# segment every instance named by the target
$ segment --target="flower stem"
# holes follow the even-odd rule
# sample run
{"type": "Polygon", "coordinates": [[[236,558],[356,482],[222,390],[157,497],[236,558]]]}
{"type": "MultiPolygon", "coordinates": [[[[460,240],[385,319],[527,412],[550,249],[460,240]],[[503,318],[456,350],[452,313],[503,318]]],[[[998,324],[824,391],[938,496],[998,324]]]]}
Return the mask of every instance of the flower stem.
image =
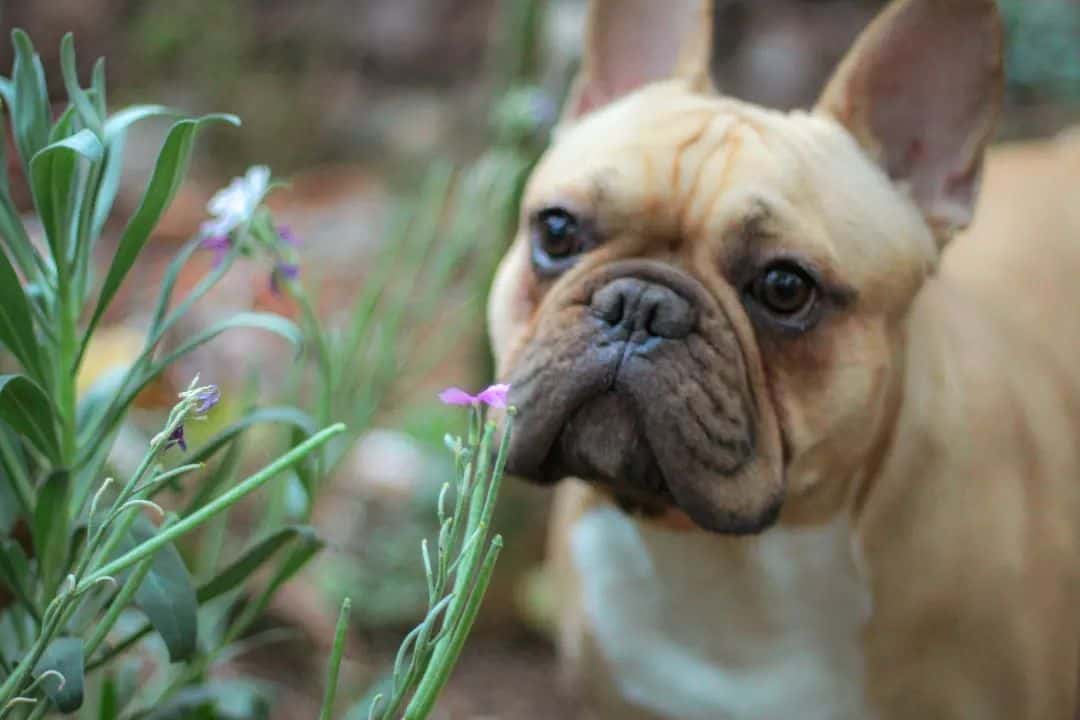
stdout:
{"type": "Polygon", "coordinates": [[[256,473],[188,516],[116,559],[99,568],[80,583],[80,589],[107,576],[113,576],[140,561],[234,504],[244,497],[260,487],[273,477],[297,463],[332,438],[345,430],[344,424],[338,423],[317,433],[256,473]]]}

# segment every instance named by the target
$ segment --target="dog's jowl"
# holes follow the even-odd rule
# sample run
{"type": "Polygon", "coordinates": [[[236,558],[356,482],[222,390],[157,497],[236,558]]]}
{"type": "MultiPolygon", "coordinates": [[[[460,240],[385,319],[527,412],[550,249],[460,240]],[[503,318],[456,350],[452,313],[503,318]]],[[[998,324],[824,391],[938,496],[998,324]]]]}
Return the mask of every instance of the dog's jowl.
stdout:
{"type": "Polygon", "coordinates": [[[1064,138],[1042,147],[990,150],[1003,82],[1000,20],[993,0],[896,0],[860,37],[810,112],[779,113],[724,96],[710,81],[712,7],[696,0],[594,0],[582,68],[551,147],[535,169],[524,194],[519,232],[497,275],[488,311],[499,373],[519,411],[508,466],[518,476],[556,486],[550,565],[561,602],[561,642],[567,673],[590,716],[622,718],[1073,720],[1077,711],[1080,639],[1080,217],[1065,195],[1080,188],[1080,141],[1064,138]]]}

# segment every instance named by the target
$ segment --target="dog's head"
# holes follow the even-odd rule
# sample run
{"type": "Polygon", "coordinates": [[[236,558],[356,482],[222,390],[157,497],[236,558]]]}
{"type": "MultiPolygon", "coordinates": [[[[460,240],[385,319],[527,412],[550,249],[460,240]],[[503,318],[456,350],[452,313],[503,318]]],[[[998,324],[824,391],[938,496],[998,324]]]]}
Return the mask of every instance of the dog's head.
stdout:
{"type": "Polygon", "coordinates": [[[547,483],[573,475],[608,487],[623,504],[653,514],[677,511],[705,529],[728,533],[756,532],[770,525],[781,512],[834,501],[872,454],[900,373],[905,316],[948,236],[970,218],[985,144],[992,133],[1001,86],[1000,35],[994,0],[898,0],[861,37],[811,113],[782,114],[717,95],[709,82],[711,12],[698,0],[599,0],[593,4],[582,70],[553,143],[526,186],[518,235],[501,265],[491,297],[489,317],[498,367],[520,412],[510,450],[510,472],[547,483]]]}

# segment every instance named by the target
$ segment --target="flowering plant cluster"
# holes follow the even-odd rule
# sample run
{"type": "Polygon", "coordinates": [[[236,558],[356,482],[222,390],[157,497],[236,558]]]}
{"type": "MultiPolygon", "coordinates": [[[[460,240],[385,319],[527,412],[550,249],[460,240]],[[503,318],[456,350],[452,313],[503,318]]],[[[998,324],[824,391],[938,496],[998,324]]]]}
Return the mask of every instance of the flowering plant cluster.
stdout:
{"type": "Polygon", "coordinates": [[[327,422],[324,430],[297,408],[261,408],[244,414],[202,444],[188,446],[190,424],[214,412],[223,396],[217,385],[193,382],[180,395],[134,471],[119,481],[113,450],[122,433],[133,429],[128,417],[135,397],[178,361],[233,327],[260,328],[299,348],[303,333],[293,322],[269,313],[240,313],[164,349],[161,343],[187,311],[221,279],[235,258],[264,250],[271,256],[275,283],[295,282],[298,271],[293,237],[274,224],[262,201],[273,184],[266,168],[257,168],[212,199],[211,219],[168,266],[138,354],[123,371],[106,375],[82,393],[78,384],[89,344],[183,180],[196,133],[210,124],[239,124],[227,114],[176,120],[168,131],[136,211],[126,219],[108,269],[99,277],[93,258],[119,188],[125,135],[133,122],[177,114],[162,106],[144,105],[108,112],[103,61],[96,64],[87,87],[78,79],[72,37],[64,37],[60,55],[68,107],[54,118],[41,61],[25,33],[14,31],[15,62],[10,77],[0,78],[0,97],[10,123],[0,122],[0,165],[6,166],[4,128],[9,126],[39,222],[25,223],[11,194],[12,178],[0,178],[0,557],[0,718],[34,718],[82,710],[92,696],[94,717],[143,717],[153,712],[170,712],[176,717],[211,717],[222,702],[259,702],[258,695],[234,683],[207,684],[209,667],[250,627],[275,590],[305,564],[323,544],[308,527],[278,524],[226,559],[203,538],[208,523],[222,528],[234,504],[285,472],[297,472],[345,427],[327,422]],[[294,428],[283,454],[241,480],[237,442],[248,428],[271,421],[294,428]],[[219,253],[219,262],[185,297],[174,298],[177,279],[192,254],[204,246],[219,253]],[[167,513],[160,501],[165,490],[180,490],[190,501],[167,513]],[[201,544],[200,562],[185,561],[179,542],[201,544]],[[269,570],[271,583],[258,591],[247,582],[259,569],[269,570]],[[134,693],[133,677],[143,678],[142,689],[134,693]],[[158,644],[141,643],[152,634],[158,644]]]}
{"type": "MultiPolygon", "coordinates": [[[[429,311],[469,243],[461,238],[424,274],[418,271],[436,236],[450,177],[437,172],[422,194],[424,209],[404,246],[407,276],[391,294],[379,281],[363,288],[344,333],[325,330],[302,286],[297,237],[275,221],[264,200],[277,185],[266,166],[255,166],[211,198],[206,222],[168,265],[138,353],[122,371],[103,376],[84,391],[78,383],[88,347],[183,179],[196,134],[209,124],[239,124],[231,115],[176,119],[168,131],[137,209],[126,221],[107,271],[98,278],[92,260],[119,188],[125,135],[134,122],[177,114],[156,104],[107,111],[104,64],[99,60],[85,88],[77,76],[73,41],[65,36],[60,54],[68,108],[53,118],[40,59],[25,33],[14,31],[15,61],[10,78],[0,78],[0,95],[43,234],[38,239],[15,207],[8,178],[0,177],[0,373],[0,445],[0,720],[79,712],[102,718],[259,717],[265,712],[265,695],[252,683],[215,677],[211,671],[250,630],[275,592],[313,558],[324,543],[306,522],[320,484],[346,453],[345,420],[362,428],[403,366],[401,329],[421,284],[432,291],[420,304],[429,311]],[[316,400],[311,415],[293,406],[250,408],[200,444],[191,425],[225,409],[222,389],[195,379],[183,390],[132,472],[120,472],[114,457],[118,439],[133,428],[129,413],[139,393],[189,354],[233,328],[260,329],[312,354],[316,400]],[[268,262],[270,288],[291,298],[300,310],[297,324],[276,314],[247,312],[224,317],[192,337],[162,346],[179,321],[242,257],[268,262]],[[284,453],[242,479],[241,439],[251,427],[272,423],[288,428],[284,453]],[[258,531],[238,549],[224,550],[229,515],[238,502],[261,489],[271,496],[258,531]],[[193,253],[214,252],[214,266],[184,297],[176,297],[177,280],[193,253]],[[306,498],[299,510],[281,511],[286,488],[297,488],[306,498]],[[168,511],[161,495],[176,490],[184,505],[168,511]]],[[[503,540],[490,530],[513,415],[505,386],[495,385],[474,396],[457,388],[442,393],[443,402],[471,408],[466,438],[447,438],[459,479],[443,487],[438,507],[439,533],[434,553],[423,545],[429,604],[427,616],[404,641],[387,695],[368,708],[370,718],[427,717],[472,627],[503,540]],[[507,424],[496,454],[495,425],[484,418],[484,407],[506,408],[507,424]]],[[[331,717],[349,610],[345,600],[329,664],[322,718],[331,717]]],[[[6,142],[0,120],[0,162],[6,142]]]]}

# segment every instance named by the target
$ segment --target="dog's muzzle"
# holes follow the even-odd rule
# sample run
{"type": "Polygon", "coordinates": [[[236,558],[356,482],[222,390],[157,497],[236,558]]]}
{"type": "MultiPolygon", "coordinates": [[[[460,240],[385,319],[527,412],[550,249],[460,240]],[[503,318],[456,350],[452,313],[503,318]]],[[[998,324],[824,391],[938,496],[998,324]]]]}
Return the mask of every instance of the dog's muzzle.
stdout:
{"type": "Polygon", "coordinates": [[[696,279],[681,271],[655,262],[638,260],[613,263],[595,270],[544,310],[532,340],[526,345],[509,379],[512,386],[511,401],[519,410],[508,462],[510,472],[547,484],[573,475],[608,487],[624,507],[656,515],[675,504],[702,527],[729,532],[751,531],[758,518],[741,518],[740,508],[717,502],[717,491],[735,483],[741,470],[755,454],[754,412],[741,349],[729,319],[696,279]]]}

